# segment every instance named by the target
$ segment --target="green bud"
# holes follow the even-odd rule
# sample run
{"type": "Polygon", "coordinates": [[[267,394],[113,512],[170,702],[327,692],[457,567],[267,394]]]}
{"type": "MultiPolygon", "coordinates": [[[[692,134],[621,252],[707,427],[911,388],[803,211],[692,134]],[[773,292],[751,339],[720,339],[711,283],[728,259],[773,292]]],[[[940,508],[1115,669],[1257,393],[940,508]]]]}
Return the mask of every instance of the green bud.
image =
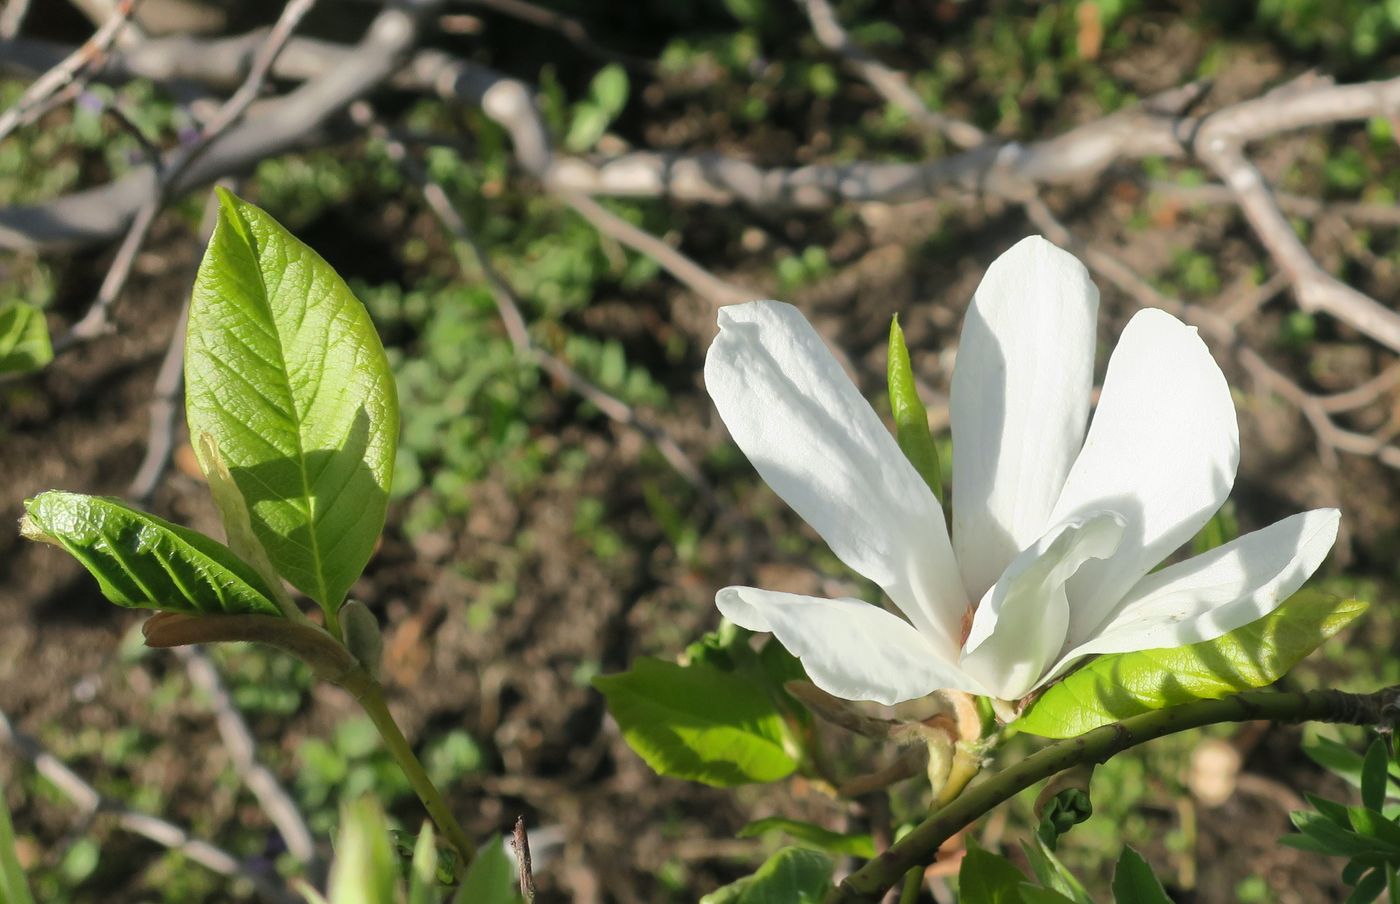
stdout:
{"type": "Polygon", "coordinates": [[[383,643],[379,625],[375,616],[364,604],[356,600],[350,600],[340,608],[340,617],[346,647],[361,665],[377,680],[379,676],[383,643]]]}

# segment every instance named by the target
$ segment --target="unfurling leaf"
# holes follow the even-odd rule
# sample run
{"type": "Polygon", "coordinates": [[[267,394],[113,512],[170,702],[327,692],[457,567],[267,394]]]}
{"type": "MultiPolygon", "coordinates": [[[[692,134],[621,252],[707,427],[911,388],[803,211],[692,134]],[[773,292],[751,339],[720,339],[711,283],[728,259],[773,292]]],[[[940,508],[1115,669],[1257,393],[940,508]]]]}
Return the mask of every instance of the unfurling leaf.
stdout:
{"type": "Polygon", "coordinates": [[[51,543],[68,551],[97,579],[105,597],[119,606],[198,614],[280,614],[269,589],[255,570],[223,545],[209,537],[132,508],[119,500],[50,490],[28,501],[20,530],[27,538],[51,543]]]}
{"type": "Polygon", "coordinates": [[[1313,591],[1299,592],[1272,613],[1213,640],[1175,648],[1139,651],[1100,657],[1048,689],[1013,725],[1019,730],[1046,737],[1065,738],[1141,713],[1202,699],[1216,699],[1238,691],[1265,686],[1279,679],[1301,659],[1365,611],[1367,603],[1313,591]]]}
{"type": "Polygon", "coordinates": [[[790,752],[785,724],[770,695],[745,676],[701,664],[681,666],[651,658],[641,658],[628,672],[594,678],[594,686],[602,692],[629,745],[659,774],[697,781],[720,787],[780,780],[795,771],[797,762],[790,752]]]}
{"type": "MultiPolygon", "coordinates": [[[[337,609],[369,559],[384,523],[398,428],[397,399],[384,351],[365,309],[329,265],[264,212],[222,191],[219,219],[197,277],[191,302],[186,350],[187,416],[192,437],[208,436],[245,501],[252,530],[277,572],[332,613],[337,609]]],[[[201,439],[198,451],[204,471],[211,471],[205,454],[211,446],[201,439]]]]}

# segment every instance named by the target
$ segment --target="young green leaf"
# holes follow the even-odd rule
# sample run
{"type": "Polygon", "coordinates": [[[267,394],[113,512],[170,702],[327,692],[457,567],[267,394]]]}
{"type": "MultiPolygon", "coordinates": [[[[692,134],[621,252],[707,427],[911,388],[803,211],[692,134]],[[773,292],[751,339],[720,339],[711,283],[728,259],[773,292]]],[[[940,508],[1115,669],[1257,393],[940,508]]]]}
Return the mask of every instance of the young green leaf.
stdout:
{"type": "MultiPolygon", "coordinates": [[[[1301,746],[1304,753],[1317,764],[1337,775],[1357,788],[1361,787],[1364,758],[1346,746],[1326,736],[1316,735],[1310,738],[1305,738],[1301,746]]],[[[1386,790],[1387,797],[1400,800],[1400,765],[1392,763],[1389,768],[1389,780],[1386,790]]]]}
{"type": "Polygon", "coordinates": [[[398,887],[398,862],[389,840],[389,830],[382,809],[371,799],[363,798],[342,807],[340,828],[335,849],[336,854],[329,878],[329,899],[332,904],[384,904],[395,900],[398,887]]]}
{"type": "Polygon", "coordinates": [[[16,844],[8,809],[3,794],[0,794],[0,901],[4,904],[34,904],[23,870],[20,865],[16,851],[16,844]]]}
{"type": "Polygon", "coordinates": [[[784,723],[770,696],[746,677],[697,663],[685,667],[655,659],[642,657],[628,672],[594,678],[594,686],[602,692],[629,745],[659,774],[702,782],[719,787],[780,780],[795,771],[798,763],[789,752],[784,723]]]}
{"type": "Polygon", "coordinates": [[[1139,651],[1100,657],[1048,689],[1015,724],[1016,729],[1045,737],[1066,738],[1127,717],[1199,699],[1216,699],[1238,691],[1265,686],[1279,679],[1301,659],[1365,611],[1367,603],[1306,590],[1295,595],[1269,615],[1210,641],[1175,648],[1139,651]]]}
{"type": "Polygon", "coordinates": [[[1161,884],[1144,858],[1130,847],[1125,846],[1116,865],[1112,885],[1112,890],[1117,904],[1172,904],[1161,884]]]}
{"type": "Polygon", "coordinates": [[[876,852],[872,838],[868,833],[850,834],[839,833],[811,823],[780,817],[767,817],[748,823],[737,833],[740,838],[758,837],[769,832],[781,832],[815,849],[835,854],[849,855],[867,859],[875,858],[876,852]]]}
{"type": "Polygon", "coordinates": [[[105,597],[119,606],[196,614],[280,614],[269,589],[255,570],[214,539],[141,512],[116,499],[50,491],[28,500],[20,531],[28,538],[54,544],[68,551],[97,579],[105,597]]]}
{"type": "Polygon", "coordinates": [[[25,373],[40,369],[49,363],[53,356],[50,338],[42,311],[31,305],[15,302],[0,305],[0,374],[25,373]]]}
{"type": "Polygon", "coordinates": [[[831,888],[834,866],[831,860],[821,853],[804,848],[790,847],[779,850],[753,874],[700,898],[700,904],[818,904],[831,888]]]}
{"type": "Polygon", "coordinates": [[[905,455],[931,489],[937,499],[942,502],[942,474],[937,449],[929,428],[926,410],[918,394],[908,350],[896,315],[892,320],[889,335],[887,359],[888,388],[898,444],[905,455]]]}
{"type": "Polygon", "coordinates": [[[1094,904],[1083,885],[1040,838],[1036,837],[1033,844],[1022,844],[1022,849],[1036,876],[1041,885],[1062,895],[1076,904],[1094,904]]]}
{"type": "Polygon", "coordinates": [[[1021,887],[1028,879],[1010,860],[972,843],[968,847],[959,869],[958,889],[960,900],[974,904],[1021,904],[1021,887]]]}
{"type": "Polygon", "coordinates": [[[209,435],[246,503],[253,533],[280,574],[333,614],[365,566],[383,526],[398,430],[397,399],[384,351],[366,311],[328,264],[261,210],[221,191],[219,218],[193,289],[186,346],[187,414],[191,436],[209,435]]]}
{"type": "Polygon", "coordinates": [[[519,899],[516,869],[512,860],[507,854],[500,838],[493,837],[479,849],[469,866],[455,900],[456,904],[515,904],[519,899]]]}
{"type": "Polygon", "coordinates": [[[1389,753],[1383,738],[1377,737],[1369,747],[1363,761],[1361,776],[1361,795],[1364,806],[1375,811],[1380,811],[1384,805],[1389,777],[1389,753]]]}
{"type": "Polygon", "coordinates": [[[410,868],[408,896],[408,904],[435,904],[439,899],[437,881],[438,854],[431,822],[425,822],[414,846],[410,868]]]}

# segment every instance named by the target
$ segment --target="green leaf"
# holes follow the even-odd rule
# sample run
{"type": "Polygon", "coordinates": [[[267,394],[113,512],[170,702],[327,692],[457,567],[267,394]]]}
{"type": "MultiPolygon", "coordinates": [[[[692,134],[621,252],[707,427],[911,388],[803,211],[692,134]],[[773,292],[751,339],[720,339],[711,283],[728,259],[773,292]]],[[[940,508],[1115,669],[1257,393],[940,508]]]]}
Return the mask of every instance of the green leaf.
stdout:
{"type": "MultiPolygon", "coordinates": [[[[1344,745],[1326,736],[1317,735],[1311,738],[1305,738],[1301,746],[1304,753],[1317,764],[1337,775],[1355,787],[1361,788],[1364,758],[1344,745]]],[[[1392,798],[1400,798],[1400,768],[1393,764],[1389,768],[1389,781],[1386,794],[1392,798]]]]}
{"type": "Polygon", "coordinates": [[[0,902],[7,904],[33,904],[26,878],[19,862],[16,850],[16,842],[4,794],[0,792],[0,902]]]}
{"type": "Polygon", "coordinates": [[[919,397],[906,344],[896,315],[891,322],[888,346],[888,389],[898,443],[902,451],[941,503],[943,494],[942,475],[937,449],[930,431],[925,407],[919,397]]]}
{"type": "Polygon", "coordinates": [[[516,868],[499,837],[494,837],[481,846],[468,868],[455,900],[459,904],[512,904],[520,900],[516,868]]]}
{"type": "Polygon", "coordinates": [[[1144,858],[1130,847],[1125,846],[1116,865],[1112,885],[1112,889],[1115,901],[1119,904],[1173,904],[1161,884],[1144,858]]]}
{"type": "Polygon", "coordinates": [[[1008,859],[983,848],[971,841],[959,869],[958,891],[960,900],[966,904],[1017,904],[1021,901],[1020,886],[1028,881],[1026,876],[1008,859]]]}
{"type": "Polygon", "coordinates": [[[739,832],[737,837],[744,838],[758,837],[769,832],[781,832],[813,848],[835,854],[849,855],[867,859],[875,858],[876,852],[872,838],[868,833],[850,834],[839,833],[811,823],[780,817],[767,817],[748,823],[739,832]]]}
{"type": "Polygon", "coordinates": [[[701,898],[699,904],[819,904],[831,887],[834,865],[830,859],[821,853],[804,848],[790,847],[778,851],[763,864],[754,874],[717,890],[701,898]]]}
{"type": "MultiPolygon", "coordinates": [[[[365,309],[326,262],[260,210],[221,190],[219,219],[197,277],[190,306],[186,351],[187,415],[191,437],[210,436],[245,502],[253,533],[281,576],[333,613],[366,564],[383,526],[398,430],[396,393],[383,348],[365,309]]],[[[200,460],[207,473],[212,463],[200,460]]]]}
{"type": "Polygon", "coordinates": [[[699,663],[684,667],[655,659],[642,657],[629,672],[594,678],[594,686],[602,692],[629,745],[659,774],[725,787],[747,783],[776,781],[794,772],[798,762],[788,753],[785,726],[770,696],[748,678],[699,663]]]}
{"type": "Polygon", "coordinates": [[[1361,795],[1364,806],[1375,811],[1380,811],[1384,805],[1389,777],[1389,753],[1383,738],[1377,737],[1369,747],[1363,761],[1361,776],[1361,795]]]}
{"type": "Polygon", "coordinates": [[[408,904],[435,904],[439,900],[437,882],[438,854],[431,822],[425,822],[414,845],[409,876],[408,904]]]}
{"type": "Polygon", "coordinates": [[[597,73],[591,82],[590,93],[593,100],[611,119],[619,115],[626,105],[629,92],[629,79],[624,67],[616,63],[605,66],[597,73]]]}
{"type": "Polygon", "coordinates": [[[30,539],[53,543],[73,555],[98,581],[104,595],[115,604],[130,608],[155,609],[194,614],[280,614],[268,588],[258,573],[220,543],[200,533],[173,524],[133,508],[119,500],[50,490],[28,501],[20,532],[30,539]]]}
{"type": "Polygon", "coordinates": [[[564,138],[564,147],[572,153],[582,153],[592,148],[602,136],[613,119],[605,110],[593,103],[582,102],[575,107],[570,126],[564,138]]]}
{"type": "Polygon", "coordinates": [[[1270,614],[1215,639],[1182,647],[1140,651],[1100,657],[1048,689],[1014,725],[1020,730],[1047,737],[1066,738],[1135,715],[1201,699],[1216,699],[1244,689],[1261,687],[1276,681],[1311,651],[1365,611],[1367,603],[1306,590],[1295,595],[1270,614]]]}
{"type": "Polygon", "coordinates": [[[1023,904],[1075,904],[1075,900],[1057,891],[1036,886],[1024,882],[1018,887],[1019,901],[1023,904]]]}
{"type": "Polygon", "coordinates": [[[1054,890],[1078,904],[1094,904],[1083,885],[1058,858],[1044,841],[1037,837],[1032,844],[1022,844],[1022,848],[1038,880],[1045,888],[1054,890]]]}
{"type": "Polygon", "coordinates": [[[1369,904],[1377,899],[1386,889],[1386,875],[1383,869],[1378,868],[1370,871],[1355,886],[1352,893],[1343,904],[1369,904]]]}
{"type": "Polygon", "coordinates": [[[335,849],[336,854],[329,878],[329,899],[332,904],[387,904],[397,899],[395,894],[398,884],[398,861],[389,840],[389,830],[380,806],[369,798],[362,798],[342,808],[341,824],[335,849]]]}
{"type": "Polygon", "coordinates": [[[51,361],[53,356],[51,341],[43,313],[39,308],[28,304],[16,302],[0,305],[0,374],[25,373],[41,369],[51,361]]]}

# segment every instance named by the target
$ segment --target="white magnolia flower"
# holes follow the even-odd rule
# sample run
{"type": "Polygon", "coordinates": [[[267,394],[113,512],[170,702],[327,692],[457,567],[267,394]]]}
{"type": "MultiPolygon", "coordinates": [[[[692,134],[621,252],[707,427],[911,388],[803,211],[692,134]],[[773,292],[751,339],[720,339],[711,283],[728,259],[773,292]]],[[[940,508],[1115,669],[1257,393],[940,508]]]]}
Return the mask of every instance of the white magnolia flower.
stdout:
{"type": "Polygon", "coordinates": [[[720,612],[743,628],[772,633],[802,661],[814,684],[839,697],[892,704],[947,688],[1017,700],[1086,655],[1178,646],[1214,638],[1271,612],[1317,569],[1335,541],[1340,512],[1329,508],[1298,514],[1184,562],[1151,571],[1195,534],[1224,503],[1235,480],[1239,451],[1235,409],[1224,377],[1195,331],[1161,310],[1147,309],[1132,317],[1109,360],[1096,413],[1088,427],[1098,293],[1078,260],[1039,237],[1025,239],[994,262],[978,289],[964,323],[951,389],[953,518],[951,540],[941,507],[880,420],[797,309],[775,301],[725,307],[704,369],[707,388],[735,440],[770,487],[816,530],[845,564],[882,587],[895,612],[849,598],[829,599],[729,586],[715,596],[720,612]]]}

